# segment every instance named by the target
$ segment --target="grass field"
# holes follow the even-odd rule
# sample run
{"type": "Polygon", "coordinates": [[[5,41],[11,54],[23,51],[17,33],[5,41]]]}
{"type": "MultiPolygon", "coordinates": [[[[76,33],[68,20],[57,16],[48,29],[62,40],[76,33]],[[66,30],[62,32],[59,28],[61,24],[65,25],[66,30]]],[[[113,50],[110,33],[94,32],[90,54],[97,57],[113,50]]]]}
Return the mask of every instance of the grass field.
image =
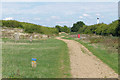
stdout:
{"type": "MultiPolygon", "coordinates": [[[[82,44],[83,45],[87,48],[88,48],[89,52],[90,51],[96,56],[100,59],[110,67],[117,73],[118,73],[118,52],[116,51],[113,52],[113,49],[110,53],[110,50],[105,47],[107,46],[103,46],[105,45],[98,43],[94,43],[96,44],[89,42],[82,40],[84,39],[79,39],[67,36],[66,36],[62,38],[64,39],[75,40],[82,44]],[[95,48],[93,45],[93,44],[96,46],[95,48]]],[[[108,41],[107,43],[109,44],[110,43],[111,45],[111,42],[108,41]]],[[[83,50],[82,51],[85,53],[83,50]]]]}
{"type": "Polygon", "coordinates": [[[29,42],[29,40],[22,40],[15,42],[13,41],[15,40],[7,39],[3,39],[2,50],[2,77],[5,78],[39,78],[67,78],[71,76],[70,71],[70,63],[69,58],[67,44],[62,41],[56,39],[38,40],[33,40],[33,42],[29,42]],[[36,68],[32,68],[31,63],[32,58],[37,58],[37,66],[36,68]]]}

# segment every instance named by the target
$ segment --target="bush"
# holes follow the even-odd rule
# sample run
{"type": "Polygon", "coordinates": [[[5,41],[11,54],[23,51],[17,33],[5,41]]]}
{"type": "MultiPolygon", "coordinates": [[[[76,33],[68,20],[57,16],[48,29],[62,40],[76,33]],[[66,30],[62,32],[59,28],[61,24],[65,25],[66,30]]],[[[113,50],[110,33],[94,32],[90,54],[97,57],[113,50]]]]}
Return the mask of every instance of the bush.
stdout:
{"type": "Polygon", "coordinates": [[[2,26],[4,26],[14,28],[23,28],[23,27],[20,23],[20,22],[13,20],[2,20],[2,26]]]}
{"type": "Polygon", "coordinates": [[[54,34],[58,34],[58,30],[55,28],[45,27],[43,26],[30,23],[22,22],[17,21],[13,20],[2,20],[2,27],[5,27],[3,26],[7,27],[16,28],[20,28],[24,29],[25,32],[30,33],[35,33],[46,34],[50,35],[54,34]]]}
{"type": "Polygon", "coordinates": [[[62,27],[63,26],[56,25],[55,27],[58,31],[59,32],[63,32],[70,33],[70,29],[66,26],[62,27]]]}

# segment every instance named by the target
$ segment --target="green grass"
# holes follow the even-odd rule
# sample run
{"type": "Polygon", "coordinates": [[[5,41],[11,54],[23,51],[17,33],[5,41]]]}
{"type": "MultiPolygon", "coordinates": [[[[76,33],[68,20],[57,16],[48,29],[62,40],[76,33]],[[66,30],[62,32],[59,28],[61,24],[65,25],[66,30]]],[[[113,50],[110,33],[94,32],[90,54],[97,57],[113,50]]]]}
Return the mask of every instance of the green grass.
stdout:
{"type": "Polygon", "coordinates": [[[75,38],[69,37],[68,38],[64,37],[62,38],[64,39],[75,40],[75,38]]]}
{"type": "Polygon", "coordinates": [[[85,52],[85,51],[82,47],[81,50],[84,54],[85,52]]]}
{"type": "Polygon", "coordinates": [[[118,73],[118,53],[110,53],[106,50],[108,49],[102,49],[102,47],[104,47],[99,45],[96,49],[95,47],[91,45],[93,43],[86,43],[79,39],[72,38],[70,37],[68,38],[64,37],[64,39],[76,40],[77,41],[83,45],[87,48],[88,48],[89,52],[90,51],[96,56],[100,59],[110,67],[117,73],[118,73]]]}
{"type": "Polygon", "coordinates": [[[1,45],[3,46],[2,49],[2,77],[5,78],[11,77],[14,78],[63,78],[63,77],[67,78],[71,76],[70,71],[70,64],[68,50],[66,43],[65,43],[62,41],[56,39],[38,40],[33,40],[33,42],[29,42],[29,40],[22,40],[15,42],[13,41],[15,40],[7,39],[3,39],[4,43],[1,45]],[[37,58],[37,66],[36,68],[32,68],[31,63],[31,59],[33,58],[37,58]]]}

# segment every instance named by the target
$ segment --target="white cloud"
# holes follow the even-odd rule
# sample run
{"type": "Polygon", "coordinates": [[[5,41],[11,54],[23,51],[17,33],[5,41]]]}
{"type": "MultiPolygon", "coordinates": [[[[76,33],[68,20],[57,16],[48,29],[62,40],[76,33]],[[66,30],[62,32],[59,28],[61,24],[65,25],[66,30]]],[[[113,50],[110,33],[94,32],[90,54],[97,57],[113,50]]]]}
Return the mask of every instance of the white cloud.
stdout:
{"type": "Polygon", "coordinates": [[[4,19],[2,20],[13,20],[13,17],[9,17],[4,19]]]}
{"type": "Polygon", "coordinates": [[[89,25],[93,25],[95,23],[87,23],[87,22],[84,24],[89,25]]]}
{"type": "Polygon", "coordinates": [[[47,28],[47,25],[43,25],[41,26],[46,26],[47,28]]]}
{"type": "Polygon", "coordinates": [[[76,13],[75,10],[71,11],[73,10],[69,11],[65,11],[65,15],[72,15],[76,13]]]}
{"type": "MultiPolygon", "coordinates": [[[[40,3],[34,4],[36,3],[30,3],[28,6],[28,3],[3,3],[3,7],[2,8],[3,12],[1,13],[3,13],[3,17],[9,16],[13,15],[16,16],[19,20],[21,16],[22,18],[23,16],[26,20],[27,19],[30,17],[32,18],[28,20],[31,20],[32,22],[32,19],[37,18],[41,18],[41,20],[38,24],[42,24],[42,20],[44,24],[51,25],[53,25],[57,22],[63,24],[67,22],[60,22],[56,19],[54,18],[58,18],[56,16],[60,17],[61,21],[73,21],[73,23],[77,21],[77,19],[82,19],[83,16],[83,20],[87,21],[85,20],[91,21],[91,18],[89,17],[93,17],[95,20],[94,22],[96,23],[96,18],[94,17],[100,17],[96,15],[102,14],[100,16],[101,19],[103,17],[101,16],[108,17],[110,16],[110,19],[103,18],[103,21],[106,21],[107,24],[108,22],[117,18],[117,4],[115,3],[83,3],[85,4],[81,3],[53,3],[55,4],[51,3],[40,3]],[[108,15],[105,13],[111,13],[111,15],[108,14],[108,15]],[[87,15],[88,17],[84,19],[84,17],[86,17],[87,15]],[[27,5],[26,6],[26,7],[23,6],[27,5]],[[18,16],[19,14],[20,16],[18,16]],[[84,14],[85,13],[87,14],[84,14]],[[81,14],[83,15],[80,15],[81,14]],[[76,18],[77,17],[79,18],[76,18]]],[[[72,22],[69,22],[68,25],[72,24],[72,22]]],[[[37,22],[33,20],[35,23],[37,22]]],[[[16,19],[15,17],[13,18],[16,19]]],[[[23,20],[25,19],[21,19],[23,20]]]]}
{"type": "Polygon", "coordinates": [[[52,19],[60,19],[60,17],[58,16],[51,16],[52,19]]]}
{"type": "Polygon", "coordinates": [[[101,16],[101,18],[104,18],[104,16],[101,16]]]}
{"type": "Polygon", "coordinates": [[[83,18],[83,16],[79,16],[79,18],[83,18]]]}
{"type": "Polygon", "coordinates": [[[34,20],[42,20],[39,18],[34,18],[34,20]]]}
{"type": "Polygon", "coordinates": [[[49,17],[48,19],[47,17],[46,21],[50,21],[49,17]]]}
{"type": "Polygon", "coordinates": [[[55,22],[61,24],[69,23],[70,22],[64,21],[62,22],[55,22]]]}
{"type": "Polygon", "coordinates": [[[83,14],[83,16],[88,17],[86,16],[91,16],[87,14],[83,14]]]}
{"type": "Polygon", "coordinates": [[[100,16],[100,14],[95,14],[98,16],[100,16]]]}
{"type": "Polygon", "coordinates": [[[118,2],[118,0],[2,0],[2,2],[118,2]]]}

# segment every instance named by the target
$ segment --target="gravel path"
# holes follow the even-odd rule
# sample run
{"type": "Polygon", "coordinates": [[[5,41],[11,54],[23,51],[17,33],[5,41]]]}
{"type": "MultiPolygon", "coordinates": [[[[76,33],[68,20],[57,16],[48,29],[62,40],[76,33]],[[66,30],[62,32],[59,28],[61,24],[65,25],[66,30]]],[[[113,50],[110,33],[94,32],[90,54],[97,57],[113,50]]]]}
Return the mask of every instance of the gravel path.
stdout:
{"type": "Polygon", "coordinates": [[[100,60],[89,51],[89,50],[79,43],[73,40],[70,40],[62,39],[59,37],[56,38],[63,41],[66,43],[67,43],[69,49],[70,59],[71,73],[73,78],[117,78],[118,76],[114,71],[100,60]],[[85,51],[85,53],[82,52],[82,49],[86,50],[85,51]]]}

